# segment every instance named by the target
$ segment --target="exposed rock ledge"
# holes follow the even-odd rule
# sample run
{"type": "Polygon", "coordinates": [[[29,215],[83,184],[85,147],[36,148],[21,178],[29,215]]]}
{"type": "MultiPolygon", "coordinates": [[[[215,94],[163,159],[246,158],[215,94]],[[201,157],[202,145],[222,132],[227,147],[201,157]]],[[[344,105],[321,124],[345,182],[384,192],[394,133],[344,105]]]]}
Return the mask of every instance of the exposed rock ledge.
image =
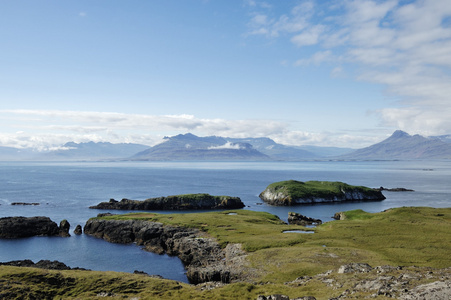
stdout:
{"type": "Polygon", "coordinates": [[[374,189],[377,190],[381,191],[398,192],[411,192],[415,191],[413,189],[401,188],[400,187],[394,188],[387,188],[380,186],[382,187],[376,188],[374,189]]]}
{"type": "Polygon", "coordinates": [[[19,267],[32,267],[44,269],[55,270],[89,270],[87,269],[77,267],[73,268],[72,268],[63,263],[58,261],[42,260],[41,260],[36,263],[30,260],[26,259],[27,260],[19,260],[7,262],[0,262],[0,265],[14,266],[19,267]]]}
{"type": "Polygon", "coordinates": [[[239,197],[223,196],[214,196],[207,194],[187,194],[185,195],[177,195],[165,197],[151,198],[142,201],[138,200],[123,199],[119,201],[112,199],[108,202],[102,202],[95,206],[89,207],[92,209],[103,209],[126,210],[184,210],[207,209],[233,209],[242,208],[245,206],[239,197]]]}
{"type": "Polygon", "coordinates": [[[303,215],[295,212],[289,212],[288,215],[288,223],[291,224],[296,224],[304,226],[313,225],[318,225],[322,224],[322,220],[309,217],[303,215]]]}
{"type": "MultiPolygon", "coordinates": [[[[337,271],[331,270],[324,273],[313,276],[303,276],[284,284],[291,287],[304,286],[310,283],[318,285],[324,284],[335,289],[339,289],[346,285],[348,287],[345,291],[329,300],[348,299],[377,298],[381,297],[386,298],[409,300],[420,299],[426,300],[439,299],[451,299],[451,268],[439,269],[434,269],[427,267],[406,267],[382,266],[372,267],[365,263],[351,263],[341,266],[337,271]],[[352,275],[353,280],[348,276],[336,276],[341,273],[342,274],[347,273],[352,275]]],[[[257,300],[290,300],[289,296],[277,294],[268,296],[262,295],[258,296],[257,300]]],[[[316,298],[312,296],[306,296],[295,299],[315,300],[316,298]]]]}
{"type": "Polygon", "coordinates": [[[66,237],[70,236],[69,232],[70,224],[65,220],[61,221],[60,226],[59,226],[49,218],[41,216],[35,217],[8,217],[0,218],[0,238],[6,239],[21,238],[36,236],[61,236],[66,237]]]}
{"type": "Polygon", "coordinates": [[[214,239],[206,237],[198,229],[168,226],[161,223],[139,220],[119,220],[89,219],[84,227],[84,233],[110,242],[127,244],[128,243],[134,243],[144,246],[145,250],[161,254],[165,253],[169,255],[178,256],[184,264],[187,270],[187,276],[189,281],[194,284],[212,281],[219,281],[224,283],[228,283],[242,280],[244,264],[246,255],[239,244],[230,244],[223,250],[214,239]]]}

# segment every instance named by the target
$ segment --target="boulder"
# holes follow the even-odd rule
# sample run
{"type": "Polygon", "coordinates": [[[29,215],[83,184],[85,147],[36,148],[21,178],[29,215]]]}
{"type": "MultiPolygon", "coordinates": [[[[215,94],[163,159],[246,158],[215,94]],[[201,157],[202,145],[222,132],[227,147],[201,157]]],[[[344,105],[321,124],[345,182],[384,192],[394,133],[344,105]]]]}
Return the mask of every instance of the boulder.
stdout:
{"type": "Polygon", "coordinates": [[[308,296],[300,297],[294,299],[290,299],[288,296],[279,294],[276,294],[267,296],[261,295],[257,296],[257,300],[316,300],[316,298],[312,296],[308,296]]]}
{"type": "Polygon", "coordinates": [[[0,238],[7,239],[18,238],[22,238],[36,236],[58,236],[60,231],[57,224],[47,217],[37,216],[39,217],[8,217],[0,218],[0,238]]]}
{"type": "Polygon", "coordinates": [[[81,225],[78,224],[75,229],[74,232],[74,234],[79,235],[83,234],[82,233],[82,229],[81,225]]]}
{"type": "Polygon", "coordinates": [[[338,212],[334,214],[333,219],[338,220],[345,220],[346,218],[346,214],[345,216],[344,212],[338,212]]]}
{"type": "Polygon", "coordinates": [[[366,263],[349,263],[351,264],[343,265],[338,269],[338,273],[365,273],[369,272],[374,269],[369,265],[366,263]]]}
{"type": "Polygon", "coordinates": [[[65,219],[60,222],[59,231],[59,235],[63,237],[70,237],[69,231],[70,229],[70,223],[65,219]]]}
{"type": "Polygon", "coordinates": [[[322,220],[318,219],[311,218],[295,212],[289,212],[288,215],[288,223],[291,224],[295,224],[304,226],[309,225],[318,225],[322,224],[322,220]]]}

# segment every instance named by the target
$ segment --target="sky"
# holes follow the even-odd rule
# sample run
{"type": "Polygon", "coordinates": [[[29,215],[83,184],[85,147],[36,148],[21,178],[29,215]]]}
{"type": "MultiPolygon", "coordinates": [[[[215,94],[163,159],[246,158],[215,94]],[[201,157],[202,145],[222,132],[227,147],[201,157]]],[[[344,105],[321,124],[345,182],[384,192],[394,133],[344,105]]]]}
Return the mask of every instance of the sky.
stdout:
{"type": "Polygon", "coordinates": [[[451,134],[451,0],[342,0],[307,1],[295,0],[274,1],[244,0],[80,0],[74,1],[36,0],[0,1],[0,146],[45,149],[55,148],[69,141],[84,142],[140,143],[151,146],[161,142],[164,136],[191,133],[199,136],[248,137],[268,137],[285,145],[310,145],[361,148],[381,141],[397,130],[428,136],[451,134]]]}

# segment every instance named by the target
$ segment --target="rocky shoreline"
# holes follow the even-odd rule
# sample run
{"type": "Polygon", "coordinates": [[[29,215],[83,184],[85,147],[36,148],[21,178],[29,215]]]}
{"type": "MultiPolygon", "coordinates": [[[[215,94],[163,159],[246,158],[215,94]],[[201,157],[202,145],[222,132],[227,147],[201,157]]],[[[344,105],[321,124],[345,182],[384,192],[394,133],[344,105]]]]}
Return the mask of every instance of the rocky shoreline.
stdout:
{"type": "Polygon", "coordinates": [[[0,218],[0,239],[8,239],[23,238],[35,236],[59,236],[66,237],[70,236],[69,232],[70,226],[69,222],[67,220],[63,220],[60,222],[60,226],[49,218],[41,216],[31,217],[19,217],[6,217],[0,218]]]}
{"type": "Polygon", "coordinates": [[[58,261],[42,260],[41,260],[36,263],[35,264],[32,260],[26,259],[24,260],[18,260],[7,262],[0,262],[0,265],[10,266],[21,267],[31,267],[52,270],[88,270],[90,269],[86,269],[77,267],[72,268],[63,263],[58,261]]]}
{"type": "Polygon", "coordinates": [[[205,236],[200,230],[192,228],[178,227],[164,225],[160,223],[141,220],[119,220],[89,219],[83,229],[84,233],[99,238],[103,239],[109,242],[126,244],[133,243],[143,246],[144,249],[155,253],[172,255],[180,258],[187,270],[187,277],[190,283],[197,284],[205,282],[216,281],[224,283],[229,283],[239,281],[243,279],[242,271],[246,267],[243,265],[246,256],[240,245],[236,244],[229,244],[226,248],[222,249],[214,239],[205,236]]]}

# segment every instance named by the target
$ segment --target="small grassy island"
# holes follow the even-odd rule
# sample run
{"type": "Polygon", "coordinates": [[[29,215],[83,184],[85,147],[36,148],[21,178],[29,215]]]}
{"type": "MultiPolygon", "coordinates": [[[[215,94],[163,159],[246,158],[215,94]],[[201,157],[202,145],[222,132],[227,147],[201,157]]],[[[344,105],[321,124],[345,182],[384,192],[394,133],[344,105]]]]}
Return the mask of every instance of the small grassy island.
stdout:
{"type": "Polygon", "coordinates": [[[103,209],[126,210],[181,210],[216,209],[235,209],[242,208],[245,206],[239,197],[225,196],[215,196],[203,193],[196,194],[189,194],[175,195],[164,197],[150,198],[142,201],[138,200],[123,199],[119,201],[112,199],[108,202],[102,202],[95,206],[89,207],[92,209],[103,209]]]}
{"type": "Polygon", "coordinates": [[[386,199],[381,192],[382,191],[362,186],[355,186],[340,182],[318,181],[310,181],[304,182],[293,180],[271,183],[259,196],[264,201],[272,205],[283,206],[287,206],[303,204],[330,202],[363,201],[378,201],[386,199]]]}
{"type": "Polygon", "coordinates": [[[261,295],[284,294],[292,298],[312,296],[319,300],[349,295],[354,299],[359,299],[372,295],[377,299],[401,298],[424,287],[450,284],[451,276],[451,261],[448,256],[451,245],[451,208],[403,207],[372,214],[359,210],[344,212],[342,220],[327,222],[312,229],[297,225],[287,225],[277,217],[268,213],[243,210],[182,214],[166,214],[140,213],[107,216],[91,219],[95,221],[122,223],[133,222],[153,223],[176,228],[181,227],[196,230],[203,236],[197,239],[211,239],[217,242],[220,249],[226,249],[231,245],[239,245],[242,252],[236,255],[231,251],[225,260],[232,261],[239,257],[240,279],[227,284],[211,283],[192,285],[135,274],[73,270],[62,271],[0,266],[0,295],[7,298],[97,299],[98,295],[109,295],[113,299],[254,299],[261,295]],[[314,234],[283,233],[287,231],[311,230],[314,234]]]}

